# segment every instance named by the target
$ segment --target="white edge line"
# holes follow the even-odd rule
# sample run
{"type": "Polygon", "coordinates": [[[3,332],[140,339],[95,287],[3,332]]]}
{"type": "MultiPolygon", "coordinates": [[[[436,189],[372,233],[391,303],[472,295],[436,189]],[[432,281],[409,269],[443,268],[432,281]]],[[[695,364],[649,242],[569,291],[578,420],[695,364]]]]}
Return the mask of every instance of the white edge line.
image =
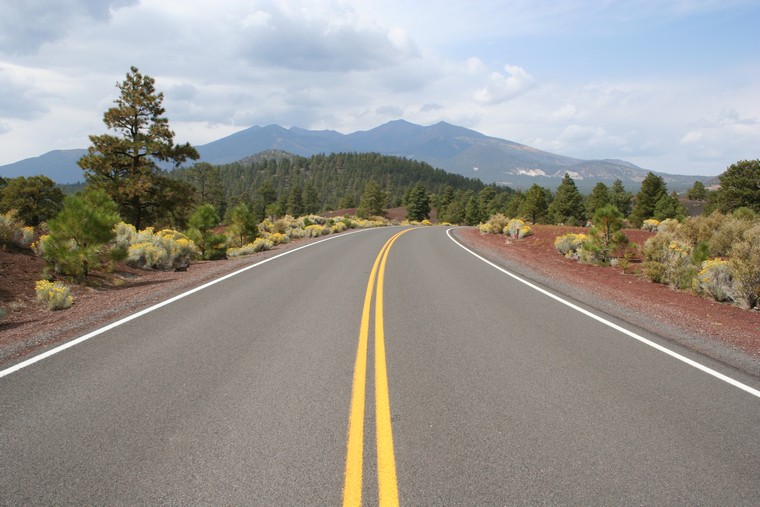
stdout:
{"type": "Polygon", "coordinates": [[[631,331],[605,319],[574,304],[526,280],[497,265],[466,247],[452,236],[450,227],[447,231],[447,236],[456,244],[466,251],[484,262],[516,280],[541,293],[589,317],[676,359],[717,378],[754,396],[760,398],[760,391],[710,368],[647,339],[631,331]]]}
{"type": "Polygon", "coordinates": [[[331,240],[357,233],[376,229],[368,228],[333,236],[295,248],[286,251],[255,263],[211,281],[147,308],[91,332],[10,367],[0,372],[0,378],[4,377],[61,352],[128,322],[192,294],[232,277],[276,259],[303,249],[331,240]]]}

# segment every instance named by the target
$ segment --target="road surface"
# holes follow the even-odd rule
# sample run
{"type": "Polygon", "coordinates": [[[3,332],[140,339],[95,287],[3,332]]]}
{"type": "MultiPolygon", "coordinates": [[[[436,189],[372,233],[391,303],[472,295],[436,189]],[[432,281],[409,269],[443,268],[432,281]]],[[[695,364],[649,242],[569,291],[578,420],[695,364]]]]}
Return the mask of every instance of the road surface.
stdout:
{"type": "Polygon", "coordinates": [[[460,247],[443,228],[379,229],[338,236],[268,261],[114,327],[26,367],[0,373],[0,504],[5,505],[341,505],[514,505],[531,504],[622,505],[760,505],[760,381],[595,312],[596,319],[519,281],[460,247]],[[666,346],[676,357],[652,346],[666,346]]]}

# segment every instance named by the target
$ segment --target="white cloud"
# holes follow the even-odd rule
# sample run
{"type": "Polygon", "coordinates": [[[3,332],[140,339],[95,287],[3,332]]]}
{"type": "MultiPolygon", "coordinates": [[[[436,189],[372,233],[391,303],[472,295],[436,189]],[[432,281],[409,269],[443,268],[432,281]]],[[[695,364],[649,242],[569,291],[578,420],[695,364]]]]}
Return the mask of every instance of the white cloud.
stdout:
{"type": "Polygon", "coordinates": [[[58,0],[54,1],[36,0],[13,1],[0,1],[0,52],[10,54],[35,52],[45,43],[57,41],[81,24],[92,22],[105,22],[109,20],[113,10],[136,4],[137,0],[58,0]]]}
{"type": "Polygon", "coordinates": [[[490,104],[496,104],[508,101],[522,94],[534,87],[534,78],[519,66],[505,65],[506,74],[502,74],[498,72],[492,73],[487,84],[476,92],[474,97],[478,102],[490,104]]]}

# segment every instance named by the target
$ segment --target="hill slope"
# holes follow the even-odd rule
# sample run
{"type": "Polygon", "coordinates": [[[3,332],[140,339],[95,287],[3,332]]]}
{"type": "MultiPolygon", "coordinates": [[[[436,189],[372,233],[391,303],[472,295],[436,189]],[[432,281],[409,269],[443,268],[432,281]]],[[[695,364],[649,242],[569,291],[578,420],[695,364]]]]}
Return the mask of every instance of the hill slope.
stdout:
{"type": "MultiPolygon", "coordinates": [[[[501,183],[517,188],[526,188],[535,183],[554,189],[568,171],[582,191],[589,191],[599,180],[608,184],[619,178],[631,189],[636,189],[649,171],[622,160],[582,160],[546,152],[514,142],[485,135],[476,131],[442,122],[429,126],[421,126],[402,120],[396,120],[369,130],[345,134],[329,130],[314,131],[295,127],[287,129],[278,125],[254,126],[218,140],[197,147],[203,161],[213,164],[228,164],[266,150],[280,150],[305,157],[323,153],[371,152],[423,161],[437,168],[469,177],[476,177],[486,183],[501,183]]],[[[51,152],[35,159],[29,159],[0,168],[0,175],[9,176],[44,174],[63,184],[83,179],[75,162],[84,150],[70,150],[65,152],[51,152]]],[[[707,181],[707,177],[671,175],[660,173],[671,190],[685,190],[697,180],[707,181]]]]}

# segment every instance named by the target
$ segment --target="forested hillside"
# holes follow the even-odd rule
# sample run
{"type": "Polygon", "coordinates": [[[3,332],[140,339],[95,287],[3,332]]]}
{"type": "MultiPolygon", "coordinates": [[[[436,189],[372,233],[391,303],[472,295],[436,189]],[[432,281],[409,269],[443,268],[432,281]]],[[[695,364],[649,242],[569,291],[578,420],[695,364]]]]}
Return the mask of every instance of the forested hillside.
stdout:
{"type": "Polygon", "coordinates": [[[173,177],[194,185],[201,201],[211,202],[222,208],[228,208],[240,202],[250,203],[257,210],[277,204],[279,212],[310,213],[335,209],[356,207],[360,201],[367,182],[374,181],[386,195],[388,208],[404,204],[404,197],[415,184],[421,183],[430,194],[440,194],[449,186],[456,192],[479,192],[486,186],[479,180],[448,173],[422,162],[374,153],[355,153],[321,154],[306,158],[279,151],[268,151],[232,164],[213,166],[201,163],[188,168],[179,168],[170,173],[173,177]]]}

